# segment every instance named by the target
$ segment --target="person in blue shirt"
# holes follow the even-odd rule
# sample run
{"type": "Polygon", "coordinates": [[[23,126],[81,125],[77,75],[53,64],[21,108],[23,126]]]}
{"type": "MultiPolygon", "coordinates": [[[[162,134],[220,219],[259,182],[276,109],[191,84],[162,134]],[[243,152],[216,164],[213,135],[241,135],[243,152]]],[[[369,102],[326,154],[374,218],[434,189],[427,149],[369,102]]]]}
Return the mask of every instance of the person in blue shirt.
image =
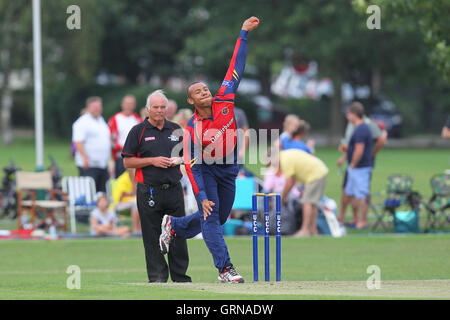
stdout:
{"type": "Polygon", "coordinates": [[[441,134],[442,138],[446,139],[450,139],[450,116],[449,116],[446,123],[442,129],[442,133],[441,134]]]}
{"type": "Polygon", "coordinates": [[[281,141],[281,150],[295,149],[299,149],[304,151],[310,154],[314,154],[313,140],[308,140],[308,143],[305,143],[303,140],[308,132],[310,127],[309,123],[303,120],[299,120],[299,121],[294,130],[291,136],[284,137],[281,141]]]}
{"type": "Polygon", "coordinates": [[[354,125],[355,129],[349,141],[347,152],[348,167],[347,170],[347,182],[344,191],[346,195],[350,197],[357,214],[361,213],[361,218],[357,220],[356,229],[362,229],[367,227],[367,198],[370,188],[370,178],[374,163],[373,152],[373,141],[372,134],[369,127],[364,121],[364,109],[361,103],[353,103],[347,110],[346,116],[348,121],[354,125]]]}

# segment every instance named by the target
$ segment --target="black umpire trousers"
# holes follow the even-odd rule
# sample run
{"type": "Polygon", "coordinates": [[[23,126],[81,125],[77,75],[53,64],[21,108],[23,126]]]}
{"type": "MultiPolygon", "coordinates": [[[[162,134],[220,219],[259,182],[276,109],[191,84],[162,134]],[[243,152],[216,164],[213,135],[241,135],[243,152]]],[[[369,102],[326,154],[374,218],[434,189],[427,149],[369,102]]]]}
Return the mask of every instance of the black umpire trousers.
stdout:
{"type": "Polygon", "coordinates": [[[162,217],[166,214],[178,217],[185,216],[183,192],[181,182],[167,189],[153,188],[153,195],[154,207],[149,206],[150,194],[150,186],[138,182],[137,187],[137,204],[141,223],[143,243],[144,245],[147,271],[149,282],[167,282],[169,274],[173,282],[191,282],[191,278],[186,273],[189,264],[189,260],[187,244],[185,239],[175,237],[171,242],[168,254],[168,266],[163,254],[161,253],[159,245],[159,239],[161,232],[162,217]]]}

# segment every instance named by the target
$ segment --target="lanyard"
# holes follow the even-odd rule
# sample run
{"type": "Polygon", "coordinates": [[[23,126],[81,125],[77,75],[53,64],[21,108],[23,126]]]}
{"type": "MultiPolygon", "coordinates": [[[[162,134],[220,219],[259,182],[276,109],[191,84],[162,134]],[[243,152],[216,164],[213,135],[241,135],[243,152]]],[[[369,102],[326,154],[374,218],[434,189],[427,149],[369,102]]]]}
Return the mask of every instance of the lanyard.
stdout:
{"type": "Polygon", "coordinates": [[[155,201],[153,199],[153,187],[150,187],[149,191],[150,195],[150,201],[149,199],[148,203],[150,207],[154,207],[155,203],[155,201]]]}

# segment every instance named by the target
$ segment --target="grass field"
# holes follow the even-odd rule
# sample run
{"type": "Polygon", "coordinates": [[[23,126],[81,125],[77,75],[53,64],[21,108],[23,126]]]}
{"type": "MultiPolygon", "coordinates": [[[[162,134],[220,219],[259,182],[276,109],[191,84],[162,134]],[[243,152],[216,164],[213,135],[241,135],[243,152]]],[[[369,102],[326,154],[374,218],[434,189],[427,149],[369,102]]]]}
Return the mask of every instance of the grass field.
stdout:
{"type": "MultiPolygon", "coordinates": [[[[431,176],[438,173],[443,173],[446,169],[450,169],[450,154],[448,149],[386,149],[382,150],[377,158],[376,167],[373,174],[372,183],[372,190],[375,194],[386,190],[386,182],[388,176],[395,173],[406,174],[410,174],[414,180],[414,189],[417,190],[427,199],[431,196],[431,189],[429,183],[431,176]]],[[[10,146],[6,146],[0,145],[0,167],[6,166],[11,159],[15,161],[16,165],[25,170],[35,170],[35,155],[34,140],[27,138],[18,138],[14,144],[10,146]]],[[[52,155],[56,160],[62,170],[64,175],[78,175],[78,171],[70,154],[70,141],[54,138],[46,138],[44,154],[45,168],[51,164],[47,155],[52,155]]],[[[326,195],[331,198],[338,200],[341,195],[342,173],[335,164],[340,155],[336,148],[317,148],[316,152],[318,157],[323,160],[330,170],[327,180],[326,195]]],[[[262,172],[260,164],[246,166],[252,171],[258,175],[262,172]]],[[[256,152],[253,148],[248,152],[256,152]]]]}
{"type": "MultiPolygon", "coordinates": [[[[252,283],[251,238],[227,238],[232,260],[247,282],[241,285],[225,285],[217,282],[217,272],[213,266],[212,259],[202,240],[189,240],[190,266],[188,272],[194,283],[186,284],[170,283],[164,284],[147,284],[142,239],[105,239],[44,241],[0,241],[0,299],[221,299],[261,299],[450,299],[450,233],[435,234],[405,235],[382,235],[352,234],[343,238],[318,237],[305,239],[282,238],[282,283],[252,283]],[[81,268],[81,290],[66,289],[67,267],[75,264],[81,268]],[[367,268],[371,265],[378,265],[381,271],[381,290],[370,290],[366,288],[367,268]]],[[[448,149],[385,149],[379,155],[372,182],[372,192],[380,195],[376,201],[382,201],[387,178],[391,173],[409,173],[414,179],[414,188],[427,200],[431,194],[429,180],[432,175],[443,172],[450,167],[448,149]]],[[[11,158],[24,170],[35,170],[34,143],[33,139],[18,139],[11,147],[0,146],[0,167],[6,166],[11,158]]],[[[330,169],[325,195],[338,201],[341,195],[342,176],[335,164],[339,154],[334,148],[317,148],[317,156],[323,160],[330,169]]],[[[46,139],[45,150],[45,167],[49,165],[48,154],[54,155],[65,176],[78,174],[69,152],[69,142],[58,139],[46,139]]],[[[1,220],[0,229],[16,228],[15,222],[1,220]]],[[[275,275],[274,250],[275,242],[272,240],[272,280],[275,275]]],[[[263,276],[262,239],[260,245],[260,280],[263,276]]],[[[259,165],[249,165],[249,169],[259,174],[261,169],[259,165]]],[[[88,226],[78,229],[87,232],[88,226]]]]}
{"type": "MultiPolygon", "coordinates": [[[[450,155],[448,149],[391,149],[387,148],[382,150],[377,158],[376,167],[372,177],[373,203],[380,203],[384,202],[387,180],[388,176],[395,173],[410,174],[414,180],[413,189],[421,193],[425,201],[431,197],[430,179],[434,174],[443,173],[446,169],[450,169],[450,155]]],[[[8,147],[0,146],[0,167],[6,166],[11,158],[16,164],[24,170],[35,170],[34,140],[30,138],[17,138],[14,144],[8,147]]],[[[343,173],[335,164],[340,155],[336,148],[316,148],[317,156],[324,161],[330,171],[327,178],[326,195],[339,203],[341,197],[343,173]]],[[[51,164],[47,155],[52,155],[60,166],[65,176],[78,175],[78,171],[70,154],[70,141],[58,138],[45,138],[45,168],[51,164]]],[[[246,166],[252,171],[258,175],[262,173],[260,164],[246,166]]],[[[426,213],[424,209],[421,213],[420,226],[424,227],[426,213]]],[[[374,215],[369,214],[369,222],[374,221],[374,215]]],[[[86,231],[87,230],[82,224],[78,230],[86,231]]],[[[346,211],[350,219],[350,207],[346,211]]],[[[248,152],[256,152],[253,148],[248,152]]],[[[350,229],[350,233],[356,232],[350,229]]]]}
{"type": "MultiPolygon", "coordinates": [[[[247,299],[380,299],[450,299],[450,234],[436,235],[396,236],[350,236],[338,239],[320,237],[305,239],[282,238],[282,282],[252,283],[251,238],[227,238],[232,261],[246,280],[245,284],[224,285],[217,282],[217,272],[213,266],[211,257],[202,240],[189,240],[190,266],[188,272],[194,282],[188,284],[170,283],[164,284],[147,284],[142,239],[63,240],[50,242],[36,241],[0,241],[0,250],[2,257],[0,264],[0,299],[220,299],[234,300],[247,299]],[[67,290],[66,281],[69,276],[66,272],[69,265],[78,265],[81,270],[81,290],[67,290]],[[366,271],[369,265],[378,265],[381,271],[381,289],[367,290],[366,281],[370,275],[366,271]]],[[[271,278],[275,276],[274,241],[272,241],[271,278]]],[[[263,277],[263,246],[260,242],[260,278],[263,277]]]]}

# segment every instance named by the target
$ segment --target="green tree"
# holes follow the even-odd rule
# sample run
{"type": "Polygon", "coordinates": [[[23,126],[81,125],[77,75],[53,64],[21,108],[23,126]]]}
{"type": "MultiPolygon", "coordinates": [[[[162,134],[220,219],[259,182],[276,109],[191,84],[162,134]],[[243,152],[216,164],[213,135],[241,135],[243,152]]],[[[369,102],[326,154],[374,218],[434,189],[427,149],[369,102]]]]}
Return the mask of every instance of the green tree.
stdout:
{"type": "Polygon", "coordinates": [[[43,44],[44,76],[47,83],[72,81],[78,83],[82,86],[90,85],[95,82],[95,76],[98,74],[100,62],[100,44],[104,34],[104,28],[101,19],[104,13],[104,8],[107,6],[108,0],[98,0],[94,1],[86,0],[61,0],[57,1],[41,1],[42,5],[42,40],[43,44]],[[70,15],[66,11],[69,6],[74,4],[80,7],[81,15],[81,29],[68,29],[66,22],[70,15]]]}
{"type": "MultiPolygon", "coordinates": [[[[450,25],[449,21],[450,9],[450,1],[446,0],[435,0],[431,1],[425,0],[376,0],[371,2],[380,6],[382,11],[384,21],[386,21],[389,27],[404,30],[411,30],[420,31],[424,41],[428,47],[428,56],[432,64],[440,73],[446,82],[450,84],[450,25]]],[[[368,1],[362,0],[355,0],[354,5],[357,10],[364,10],[369,5],[368,1]]]]}
{"type": "Polygon", "coordinates": [[[221,1],[210,5],[211,1],[198,1],[197,6],[191,9],[191,19],[197,18],[197,22],[201,31],[194,34],[188,34],[183,52],[178,56],[186,74],[207,74],[217,80],[223,78],[233,51],[235,42],[243,22],[247,18],[251,16],[257,16],[261,22],[257,30],[251,33],[249,37],[249,46],[246,73],[255,77],[261,82],[263,94],[271,96],[270,87],[273,77],[273,62],[283,60],[283,48],[278,45],[277,41],[285,31],[283,23],[285,17],[289,14],[291,1],[271,1],[248,2],[221,1]]]}
{"type": "MultiPolygon", "coordinates": [[[[41,1],[41,25],[44,103],[45,127],[47,131],[59,132],[63,126],[67,126],[70,119],[67,115],[73,115],[79,112],[80,106],[71,104],[70,99],[78,93],[93,84],[99,68],[100,54],[100,40],[103,34],[103,28],[100,18],[107,1],[103,0],[90,1],[86,0],[62,0],[58,1],[41,1]],[[81,10],[81,30],[69,30],[65,22],[69,16],[66,12],[68,5],[77,4],[81,10]]],[[[21,0],[14,1],[0,0],[0,33],[1,73],[3,77],[3,84],[1,93],[2,115],[2,138],[4,143],[10,143],[12,139],[11,126],[11,109],[15,107],[13,99],[13,89],[9,87],[9,79],[12,72],[27,70],[32,74],[33,66],[31,1],[21,0]]],[[[27,112],[33,112],[33,99],[29,103],[27,112]]],[[[33,84],[31,77],[26,85],[29,89],[33,84]]]]}
{"type": "Polygon", "coordinates": [[[367,28],[366,22],[369,16],[365,11],[356,11],[350,2],[342,0],[334,1],[301,1],[293,7],[291,15],[286,18],[285,30],[298,30],[298,32],[286,32],[281,39],[284,46],[289,46],[295,51],[318,61],[320,75],[332,78],[334,93],[330,103],[330,135],[337,138],[342,133],[343,121],[341,87],[343,82],[349,82],[353,84],[370,84],[372,98],[384,92],[386,88],[385,80],[393,79],[400,83],[419,81],[425,68],[423,63],[424,51],[421,45],[421,40],[414,31],[402,32],[393,29],[385,28],[371,30],[367,28]]]}
{"type": "Polygon", "coordinates": [[[108,4],[109,0],[60,0],[58,1],[42,1],[42,45],[44,93],[44,111],[45,121],[44,126],[47,132],[66,134],[70,130],[72,122],[79,114],[84,105],[87,92],[94,85],[101,66],[101,56],[100,52],[101,42],[106,33],[102,21],[104,11],[108,4]],[[81,29],[69,30],[66,23],[70,15],[66,11],[68,7],[73,4],[79,6],[81,13],[81,29]]]}
{"type": "Polygon", "coordinates": [[[13,138],[11,124],[11,112],[14,105],[13,96],[13,89],[10,84],[11,74],[15,71],[22,71],[30,57],[30,49],[28,44],[31,40],[31,34],[30,30],[31,20],[31,7],[26,6],[28,1],[22,0],[12,1],[4,0],[0,0],[0,74],[2,78],[0,90],[1,116],[1,122],[2,144],[10,144],[13,138]]]}
{"type": "Polygon", "coordinates": [[[101,42],[102,71],[112,74],[123,76],[128,82],[136,83],[140,75],[147,80],[154,74],[160,75],[165,81],[177,71],[176,64],[176,55],[184,48],[184,38],[196,29],[196,20],[192,18],[191,9],[192,1],[174,0],[130,0],[128,1],[109,1],[105,7],[102,22],[107,31],[101,42]]]}
{"type": "Polygon", "coordinates": [[[385,88],[390,90],[394,96],[401,93],[402,98],[398,99],[400,108],[402,108],[410,130],[415,132],[424,130],[431,133],[438,133],[443,124],[441,118],[445,118],[450,110],[449,103],[448,84],[450,84],[450,48],[449,44],[450,28],[448,21],[450,10],[450,2],[443,0],[429,1],[423,0],[379,0],[375,1],[355,0],[352,7],[363,17],[369,4],[376,4],[381,8],[382,22],[382,37],[378,43],[387,43],[392,54],[384,54],[388,59],[383,61],[386,84],[385,88]],[[395,37],[384,38],[385,34],[390,34],[395,37]]]}
{"type": "MultiPolygon", "coordinates": [[[[430,98],[434,92],[431,88],[436,86],[436,77],[425,61],[426,48],[416,26],[412,25],[404,29],[385,27],[386,19],[382,8],[382,30],[368,30],[366,23],[368,14],[354,3],[344,0],[336,0],[272,1],[267,0],[254,3],[240,3],[237,11],[235,2],[229,1],[208,6],[209,1],[198,1],[197,10],[203,10],[208,13],[202,23],[201,32],[189,36],[186,40],[186,46],[179,58],[190,73],[202,73],[210,75],[215,79],[220,79],[226,69],[232,49],[232,45],[243,19],[253,14],[260,18],[262,24],[249,38],[249,49],[247,63],[246,76],[255,76],[262,84],[263,94],[270,95],[270,84],[273,79],[273,75],[281,61],[291,59],[290,63],[294,63],[297,58],[314,60],[318,62],[320,76],[332,78],[334,93],[329,109],[330,137],[338,138],[343,131],[343,121],[341,87],[344,82],[356,84],[370,84],[374,96],[387,91],[401,89],[407,85],[415,91],[418,86],[423,111],[431,107],[430,98]],[[291,58],[285,53],[292,52],[291,58]]],[[[432,124],[431,117],[427,123],[432,124]]]]}
{"type": "Polygon", "coordinates": [[[343,121],[341,87],[344,81],[362,84],[373,84],[374,93],[380,91],[379,79],[383,73],[397,63],[396,58],[404,53],[393,55],[392,50],[403,47],[412,41],[407,37],[400,37],[394,32],[387,32],[376,30],[368,30],[366,26],[366,18],[357,14],[349,2],[344,0],[330,1],[320,0],[292,1],[267,1],[239,4],[239,10],[235,10],[236,2],[222,2],[208,9],[205,2],[199,2],[198,7],[206,9],[210,17],[203,22],[202,31],[187,38],[185,50],[180,58],[191,72],[204,72],[218,79],[222,76],[231,55],[232,45],[242,21],[251,14],[260,17],[261,24],[257,30],[251,34],[249,41],[248,64],[255,67],[255,77],[261,82],[263,94],[270,95],[270,86],[274,72],[281,61],[291,59],[290,63],[295,63],[296,57],[318,61],[320,76],[332,78],[335,93],[330,103],[330,136],[337,137],[343,132],[343,121]],[[288,57],[287,52],[292,52],[292,56],[288,57]]]}

